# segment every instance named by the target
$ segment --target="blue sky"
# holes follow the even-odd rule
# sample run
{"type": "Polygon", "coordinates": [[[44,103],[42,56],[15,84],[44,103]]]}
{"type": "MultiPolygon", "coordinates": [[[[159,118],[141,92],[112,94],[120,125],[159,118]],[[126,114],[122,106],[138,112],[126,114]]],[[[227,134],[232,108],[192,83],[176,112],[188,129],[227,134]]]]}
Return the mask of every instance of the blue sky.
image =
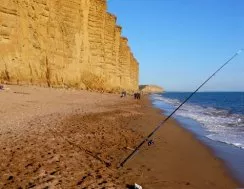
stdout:
{"type": "MultiPolygon", "coordinates": [[[[140,84],[156,84],[162,86],[168,91],[191,91],[199,85],[214,71],[238,50],[244,47],[244,0],[109,0],[108,3],[109,12],[114,13],[118,18],[117,23],[123,27],[123,35],[128,37],[130,46],[140,64],[140,84]]],[[[204,87],[201,91],[244,91],[244,52],[204,87]]]]}

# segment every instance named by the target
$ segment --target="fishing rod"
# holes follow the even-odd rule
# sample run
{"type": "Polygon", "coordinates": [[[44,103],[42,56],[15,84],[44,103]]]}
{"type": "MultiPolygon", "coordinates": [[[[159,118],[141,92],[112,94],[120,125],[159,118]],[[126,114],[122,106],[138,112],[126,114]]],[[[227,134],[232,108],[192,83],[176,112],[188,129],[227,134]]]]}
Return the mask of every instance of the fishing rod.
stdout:
{"type": "Polygon", "coordinates": [[[123,167],[127,161],[131,159],[139,150],[143,145],[145,143],[162,127],[181,107],[196,93],[213,77],[228,64],[244,50],[242,49],[238,51],[229,59],[219,68],[208,78],[193,92],[173,111],[170,115],[161,122],[159,124],[142,142],[134,149],[132,153],[127,156],[120,164],[118,168],[121,167],[123,167]]]}

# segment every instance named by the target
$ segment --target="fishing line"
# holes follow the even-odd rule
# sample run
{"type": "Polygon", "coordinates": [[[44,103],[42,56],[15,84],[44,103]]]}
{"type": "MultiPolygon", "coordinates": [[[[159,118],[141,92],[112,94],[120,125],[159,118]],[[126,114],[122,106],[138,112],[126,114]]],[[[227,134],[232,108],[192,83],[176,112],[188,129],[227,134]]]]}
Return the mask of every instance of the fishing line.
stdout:
{"type": "Polygon", "coordinates": [[[170,115],[161,122],[159,124],[142,142],[136,147],[134,151],[127,156],[120,164],[118,167],[119,168],[124,166],[126,162],[132,158],[139,150],[143,145],[145,143],[151,140],[148,140],[169,120],[186,102],[205,85],[209,80],[213,77],[228,64],[244,50],[242,49],[238,51],[229,59],[219,68],[209,77],[193,92],[173,111],[170,115]]]}
{"type": "Polygon", "coordinates": [[[54,137],[55,139],[57,135],[58,136],[64,140],[62,141],[66,141],[69,145],[77,148],[81,151],[85,152],[88,155],[99,161],[103,164],[107,166],[105,167],[110,167],[111,163],[104,160],[97,155],[95,154],[91,151],[77,144],[69,139],[68,139],[63,135],[57,130],[57,129],[53,128],[48,129],[52,132],[51,133],[54,137]]]}

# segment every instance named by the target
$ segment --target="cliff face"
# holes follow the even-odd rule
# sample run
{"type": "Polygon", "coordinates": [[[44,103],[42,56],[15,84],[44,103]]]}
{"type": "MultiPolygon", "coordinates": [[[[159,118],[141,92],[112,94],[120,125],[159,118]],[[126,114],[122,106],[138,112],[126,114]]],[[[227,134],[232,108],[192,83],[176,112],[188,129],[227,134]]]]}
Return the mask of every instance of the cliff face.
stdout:
{"type": "Polygon", "coordinates": [[[47,85],[56,87],[61,86],[109,90],[123,89],[130,90],[134,90],[138,89],[138,62],[134,57],[128,45],[128,40],[121,36],[121,27],[116,25],[116,17],[106,12],[107,9],[106,0],[5,0],[1,0],[0,5],[0,82],[47,85]]]}

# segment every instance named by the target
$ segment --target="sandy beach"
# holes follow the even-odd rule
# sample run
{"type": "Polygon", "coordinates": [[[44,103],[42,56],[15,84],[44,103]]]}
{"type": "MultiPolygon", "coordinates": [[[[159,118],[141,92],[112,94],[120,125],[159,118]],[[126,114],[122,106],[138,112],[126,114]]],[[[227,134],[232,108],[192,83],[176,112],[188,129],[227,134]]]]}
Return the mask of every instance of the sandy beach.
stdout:
{"type": "Polygon", "coordinates": [[[8,86],[9,90],[0,91],[0,188],[7,189],[16,188],[20,189],[29,188],[43,189],[52,188],[81,188],[85,189],[98,188],[128,188],[136,182],[146,189],[191,189],[230,189],[238,188],[238,183],[232,179],[222,162],[212,155],[211,151],[197,140],[174,120],[170,120],[154,137],[155,144],[149,147],[145,145],[139,153],[122,168],[117,169],[118,165],[131,151],[164,117],[160,110],[153,108],[146,95],[140,100],[135,100],[130,96],[123,98],[116,94],[102,94],[94,92],[21,86],[8,86]]]}

